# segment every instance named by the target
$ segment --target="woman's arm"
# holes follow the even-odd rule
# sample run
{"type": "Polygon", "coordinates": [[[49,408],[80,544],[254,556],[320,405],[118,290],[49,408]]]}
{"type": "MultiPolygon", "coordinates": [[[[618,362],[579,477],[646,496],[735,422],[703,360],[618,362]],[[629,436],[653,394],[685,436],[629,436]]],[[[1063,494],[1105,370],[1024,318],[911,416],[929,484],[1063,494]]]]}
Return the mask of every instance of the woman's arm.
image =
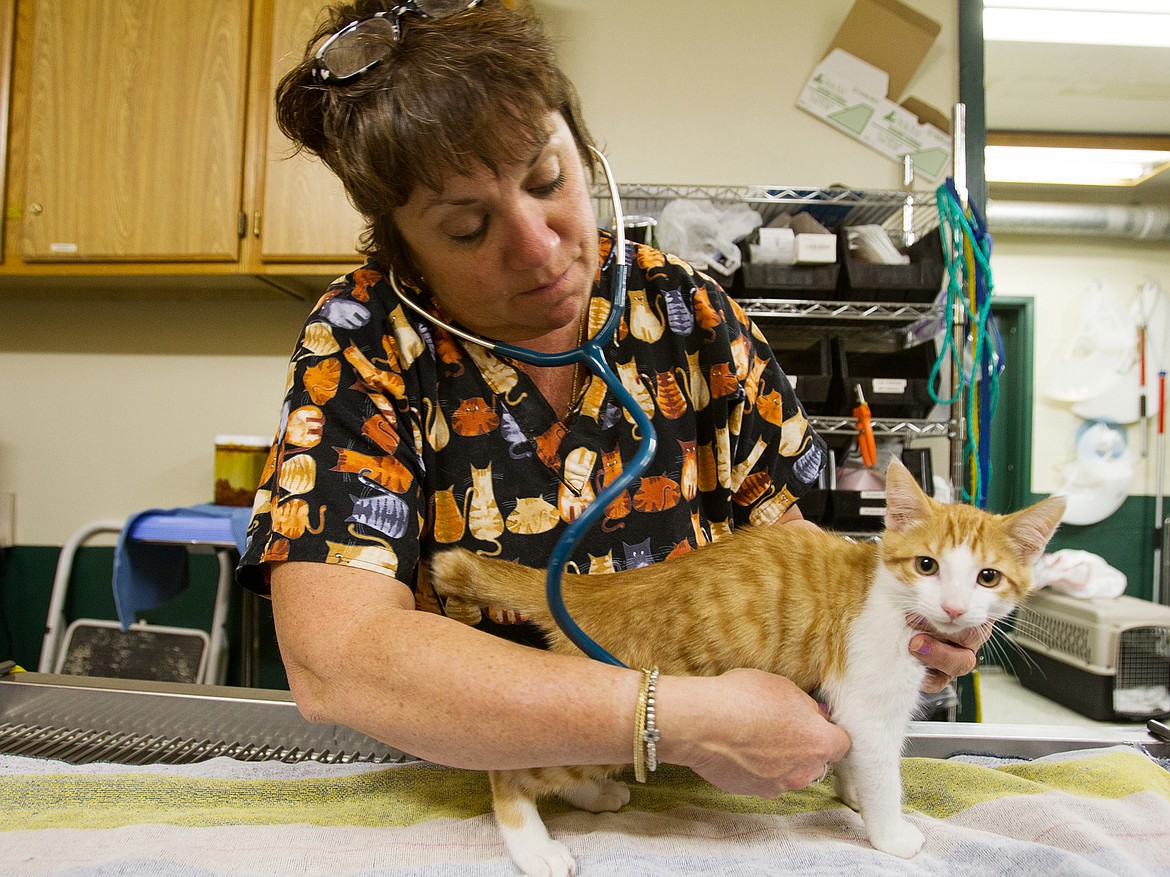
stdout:
{"type": "MultiPolygon", "coordinates": [[[[439,763],[471,769],[499,769],[555,765],[629,763],[633,755],[632,735],[641,673],[584,658],[544,652],[499,639],[442,616],[414,610],[413,595],[404,584],[381,575],[342,566],[288,562],[273,567],[271,579],[273,607],[280,646],[294,697],[306,719],[350,726],[416,756],[439,763]]],[[[772,795],[816,781],[827,763],[841,759],[849,747],[847,735],[825,719],[816,704],[787,679],[758,671],[742,670],[711,678],[663,677],[657,689],[661,760],[688,765],[719,787],[731,792],[772,795]]]]}

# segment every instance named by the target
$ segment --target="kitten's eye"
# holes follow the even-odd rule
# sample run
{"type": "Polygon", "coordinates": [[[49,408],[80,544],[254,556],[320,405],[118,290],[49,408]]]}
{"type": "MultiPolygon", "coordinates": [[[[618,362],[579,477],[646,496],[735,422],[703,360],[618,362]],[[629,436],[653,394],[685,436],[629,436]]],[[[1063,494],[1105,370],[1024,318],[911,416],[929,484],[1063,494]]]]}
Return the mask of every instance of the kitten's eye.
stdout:
{"type": "Polygon", "coordinates": [[[981,586],[991,588],[999,584],[1002,578],[1002,574],[997,570],[988,568],[981,570],[977,577],[977,581],[981,586]]]}
{"type": "Polygon", "coordinates": [[[935,559],[927,556],[919,556],[914,559],[914,568],[917,573],[924,576],[934,576],[938,571],[939,565],[935,559]]]}

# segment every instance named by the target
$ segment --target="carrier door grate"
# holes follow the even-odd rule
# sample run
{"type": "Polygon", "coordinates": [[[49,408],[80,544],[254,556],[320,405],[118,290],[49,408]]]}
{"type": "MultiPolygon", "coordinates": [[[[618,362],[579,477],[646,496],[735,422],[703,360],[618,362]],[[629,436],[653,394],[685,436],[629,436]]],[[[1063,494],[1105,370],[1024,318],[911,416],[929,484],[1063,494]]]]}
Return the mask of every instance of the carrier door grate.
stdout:
{"type": "Polygon", "coordinates": [[[1115,711],[1122,715],[1149,717],[1170,713],[1170,627],[1140,627],[1121,632],[1119,644],[1118,668],[1113,697],[1115,711]]]}

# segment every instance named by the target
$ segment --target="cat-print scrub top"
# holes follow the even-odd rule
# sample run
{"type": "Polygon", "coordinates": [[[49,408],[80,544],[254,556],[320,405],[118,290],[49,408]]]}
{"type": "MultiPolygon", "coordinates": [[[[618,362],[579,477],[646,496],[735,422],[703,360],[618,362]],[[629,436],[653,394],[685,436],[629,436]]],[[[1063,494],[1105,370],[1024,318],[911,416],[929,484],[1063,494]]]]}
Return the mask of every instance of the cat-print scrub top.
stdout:
{"type": "MultiPolygon", "coordinates": [[[[334,282],[309,317],[292,357],[277,438],[258,491],[238,576],[242,585],[267,594],[264,563],[288,560],[348,565],[393,576],[413,587],[419,608],[441,611],[433,592],[415,576],[419,558],[454,545],[543,569],[560,534],[604,486],[615,480],[640,446],[635,426],[600,379],[591,374],[575,408],[563,423],[517,365],[429,323],[404,306],[375,267],[369,265],[334,282]]],[[[646,565],[701,546],[739,526],[773,523],[811,486],[825,464],[825,444],[814,432],[762,334],[715,282],[679,259],[630,243],[627,305],[605,358],[654,424],[659,443],[651,467],[610,505],[570,558],[569,572],[606,573],[646,565]]],[[[611,239],[602,232],[599,279],[590,304],[590,335],[609,314],[611,239]]],[[[535,643],[531,626],[505,613],[490,611],[474,622],[492,633],[535,643]]]]}

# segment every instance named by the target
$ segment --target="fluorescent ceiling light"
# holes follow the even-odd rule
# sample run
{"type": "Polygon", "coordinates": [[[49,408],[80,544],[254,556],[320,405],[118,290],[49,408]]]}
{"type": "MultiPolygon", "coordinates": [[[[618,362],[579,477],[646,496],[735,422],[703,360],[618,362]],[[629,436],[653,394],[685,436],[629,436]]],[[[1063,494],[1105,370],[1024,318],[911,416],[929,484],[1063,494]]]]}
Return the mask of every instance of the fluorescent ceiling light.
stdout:
{"type": "Polygon", "coordinates": [[[1170,3],[1165,0],[1119,0],[1115,3],[1104,3],[1099,0],[984,0],[984,39],[991,41],[1017,41],[1132,46],[1170,47],[1170,3]]]}
{"type": "Polygon", "coordinates": [[[990,8],[1029,9],[1089,11],[1113,11],[1129,13],[1170,13],[1170,0],[984,0],[984,7],[990,8]]]}
{"type": "Polygon", "coordinates": [[[988,145],[985,152],[985,173],[987,180],[997,182],[1079,185],[1124,186],[1135,185],[1170,166],[1170,151],[1147,150],[988,145]]]}

